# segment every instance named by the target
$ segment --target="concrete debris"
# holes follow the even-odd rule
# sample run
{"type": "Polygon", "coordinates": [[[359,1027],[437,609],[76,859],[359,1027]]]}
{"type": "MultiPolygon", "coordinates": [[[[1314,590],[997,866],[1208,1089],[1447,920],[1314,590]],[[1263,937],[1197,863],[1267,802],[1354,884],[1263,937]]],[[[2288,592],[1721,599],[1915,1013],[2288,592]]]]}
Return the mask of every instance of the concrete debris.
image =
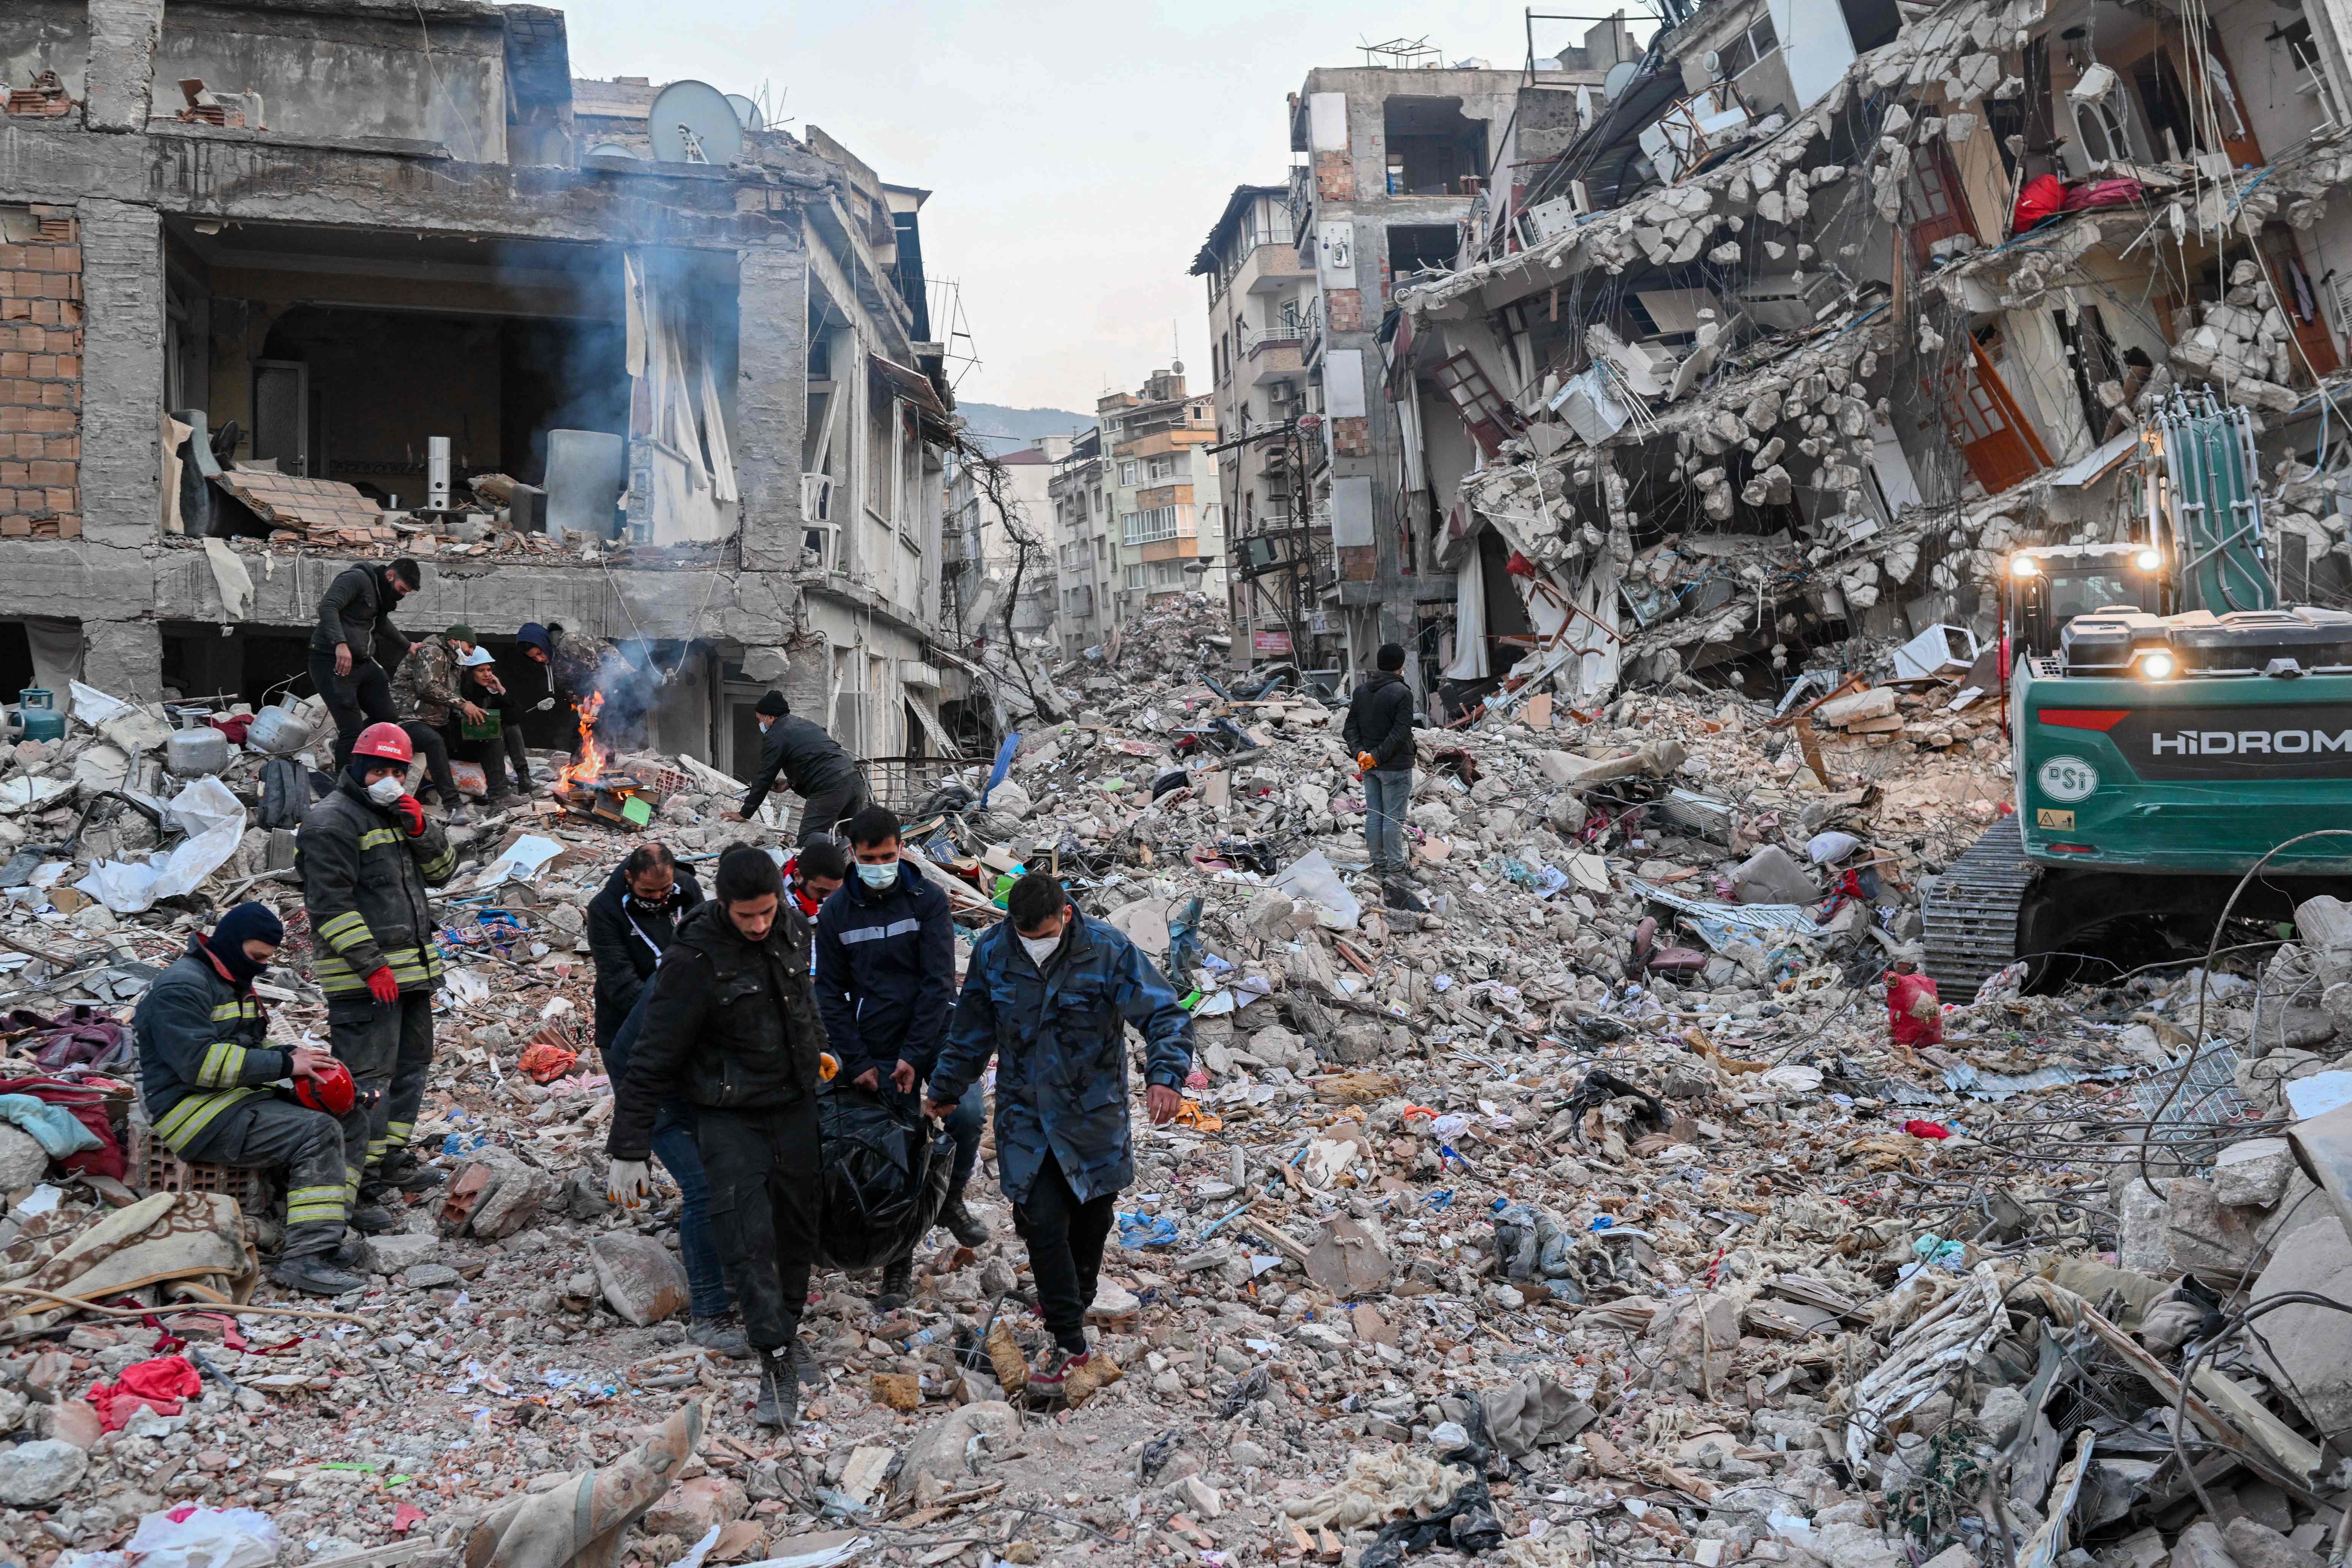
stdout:
{"type": "MultiPolygon", "coordinates": [[[[1177,1121],[1137,1132],[1138,1168],[1097,1296],[1097,1348],[1123,1373],[1061,1420],[1024,1426],[1003,1382],[1042,1346],[1022,1248],[984,1164],[971,1197],[990,1240],[925,1248],[907,1307],[877,1319],[872,1276],[819,1275],[804,1332],[821,1368],[788,1442],[749,1425],[751,1378],[689,1337],[670,1187],[649,1214],[610,1212],[593,1179],[610,1109],[576,914],[635,836],[547,799],[454,832],[466,863],[435,903],[451,973],[416,1148],[442,1184],[393,1195],[400,1228],[364,1242],[344,1321],[278,1318],[273,1287],[149,1306],[202,1359],[203,1394],[107,1434],[80,1392],[159,1353],[153,1329],[66,1305],[0,1366],[0,1413],[26,1440],[0,1454],[19,1550],[107,1551],[173,1500],[261,1510],[288,1539],[375,1549],[555,1525],[551,1502],[624,1461],[686,1397],[712,1427],[630,1530],[626,1552],[668,1564],[715,1527],[736,1558],[792,1557],[795,1531],[889,1521],[875,1556],[911,1568],[970,1533],[1126,1563],[1213,1551],[1297,1563],[1438,1548],[1568,1568],[1621,1551],[1895,1568],[1892,1497],[1920,1500],[1920,1554],[1951,1567],[2076,1550],[2052,1522],[2072,1515],[2200,1562],[2161,1436],[2090,1456],[2060,1415],[2095,1405],[2157,1434],[2185,1376],[2200,1431],[2246,1450],[2227,1493],[2284,1543],[2221,1537],[2233,1568],[2279,1568],[2322,1511],[2270,1453],[2287,1437],[2352,1425],[2344,1315],[2294,1305],[2260,1318],[2267,1353],[2210,1304],[2303,1289],[2343,1299],[2352,1261],[2334,1213],[2270,1126],[2121,1125],[2116,1078],[2179,1071],[2201,994],[2215,1041],[2245,1041],[2268,973],[2330,950],[2316,916],[2297,947],[2060,991],[1931,1001],[1941,1040],[1897,1045],[1885,993],[1916,958],[1920,891],[1996,813],[2000,776],[1969,747],[1927,748],[1897,777],[1865,774],[1872,742],[1735,695],[1663,691],[1421,733],[1408,830],[1412,909],[1366,875],[1363,791],[1328,703],[1288,684],[1244,699],[1202,677],[1180,619],[1160,671],[1128,647],[1113,690],[1069,676],[1069,719],[1024,731],[989,806],[971,768],[907,813],[909,841],[953,891],[963,952],[1016,868],[1055,866],[1082,906],[1154,945],[1192,1005],[1200,1048],[1177,1121]],[[579,1055],[544,1084],[520,1063],[551,1043],[579,1055]],[[2041,1071],[2053,1076],[1997,1100],[1973,1091],[2041,1071]],[[2235,1394],[2208,1392],[2218,1344],[2235,1394]]],[[[156,847],[130,810],[9,889],[0,922],[12,1051],[89,1049],[244,871],[93,929],[70,904],[75,864],[156,847]]],[[[120,1179],[42,1153],[0,1228],[13,1289],[84,1277],[68,1248],[142,1189],[186,1178],[151,1147],[120,1058],[98,1068],[127,1159],[120,1179]]],[[[680,776],[646,828],[689,862],[757,832],[675,759],[637,752],[614,768],[680,776]]],[[[269,977],[277,1038],[320,1034],[324,1010],[295,943],[269,977]]],[[[283,1236],[276,1195],[239,1187],[237,1222],[261,1253],[283,1236]]],[[[64,843],[79,811],[50,808],[25,834],[64,843]]],[[[239,756],[222,784],[249,811],[259,782],[239,756]]],[[[293,916],[299,906],[264,870],[253,889],[293,916]]]]}

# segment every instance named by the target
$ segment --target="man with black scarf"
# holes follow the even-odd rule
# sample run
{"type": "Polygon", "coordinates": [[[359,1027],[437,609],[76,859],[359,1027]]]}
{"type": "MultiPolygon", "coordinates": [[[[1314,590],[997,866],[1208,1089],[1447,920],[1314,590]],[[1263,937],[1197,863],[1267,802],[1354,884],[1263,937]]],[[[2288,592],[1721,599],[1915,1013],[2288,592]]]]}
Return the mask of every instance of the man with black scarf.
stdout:
{"type": "Polygon", "coordinates": [[[704,900],[703,891],[692,875],[677,868],[673,853],[661,843],[649,841],[633,850],[588,905],[585,927],[594,966],[594,1043],[600,1052],[606,1051],[652,977],[680,921],[704,900]]]}
{"type": "Polygon", "coordinates": [[[268,1016],[252,988],[283,941],[282,923],[268,906],[248,900],[227,910],[209,934],[191,937],[187,951],[150,985],[133,1015],[142,1099],[159,1138],[184,1160],[239,1168],[285,1169],[288,1222],[278,1261],[269,1272],[277,1283],[311,1294],[338,1295],[365,1288],[366,1278],[337,1265],[346,1242],[347,1187],[343,1151],[347,1136],[364,1141],[369,1117],[362,1106],[342,1119],[271,1092],[281,1079],[310,1087],[339,1071],[330,1052],[267,1044],[268,1016]]]}

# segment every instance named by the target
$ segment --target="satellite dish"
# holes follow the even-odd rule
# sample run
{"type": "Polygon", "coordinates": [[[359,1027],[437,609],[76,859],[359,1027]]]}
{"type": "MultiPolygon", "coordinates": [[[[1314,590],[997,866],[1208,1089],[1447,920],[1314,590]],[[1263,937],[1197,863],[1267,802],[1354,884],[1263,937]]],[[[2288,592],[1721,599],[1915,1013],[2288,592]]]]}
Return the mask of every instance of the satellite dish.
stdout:
{"type": "Polygon", "coordinates": [[[1610,68],[1602,85],[1602,94],[1605,100],[1613,101],[1622,95],[1632,83],[1640,69],[1634,61],[1621,61],[1610,68]]]}
{"type": "Polygon", "coordinates": [[[623,158],[632,160],[642,160],[643,154],[624,144],[607,142],[597,145],[591,149],[587,156],[593,158],[623,158]]]}
{"type": "Polygon", "coordinates": [[[733,105],[713,87],[698,80],[682,80],[667,85],[655,99],[647,113],[653,160],[665,163],[700,163],[721,167],[731,164],[743,150],[742,126],[733,105]]]}
{"type": "Polygon", "coordinates": [[[1721,80],[1722,75],[1719,52],[1709,51],[1703,58],[1703,66],[1711,81],[1721,80]]]}
{"type": "Polygon", "coordinates": [[[726,100],[734,110],[742,129],[748,132],[758,132],[764,129],[763,118],[756,102],[742,94],[726,94],[726,100]]]}

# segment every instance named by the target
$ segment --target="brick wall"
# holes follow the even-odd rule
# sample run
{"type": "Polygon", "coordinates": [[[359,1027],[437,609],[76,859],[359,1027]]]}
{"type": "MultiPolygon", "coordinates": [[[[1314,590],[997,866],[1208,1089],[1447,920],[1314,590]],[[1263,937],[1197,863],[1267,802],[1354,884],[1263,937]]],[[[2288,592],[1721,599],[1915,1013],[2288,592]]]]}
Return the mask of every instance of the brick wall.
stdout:
{"type": "Polygon", "coordinates": [[[79,425],[82,337],[81,255],[77,224],[69,209],[41,205],[0,205],[0,537],[79,537],[81,533],[79,425]]]}

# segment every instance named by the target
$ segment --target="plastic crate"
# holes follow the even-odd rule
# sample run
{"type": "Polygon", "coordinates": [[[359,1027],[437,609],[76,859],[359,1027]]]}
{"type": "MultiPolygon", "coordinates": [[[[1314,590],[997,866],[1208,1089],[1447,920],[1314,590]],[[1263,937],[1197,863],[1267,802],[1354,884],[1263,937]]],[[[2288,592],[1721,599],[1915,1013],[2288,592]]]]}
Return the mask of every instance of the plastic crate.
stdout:
{"type": "Polygon", "coordinates": [[[184,1162],[155,1140],[150,1128],[135,1122],[131,1129],[131,1167],[139,1178],[133,1184],[142,1193],[189,1192],[224,1194],[234,1198],[247,1215],[257,1218],[269,1214],[278,1199],[276,1188],[265,1170],[184,1162]]]}

